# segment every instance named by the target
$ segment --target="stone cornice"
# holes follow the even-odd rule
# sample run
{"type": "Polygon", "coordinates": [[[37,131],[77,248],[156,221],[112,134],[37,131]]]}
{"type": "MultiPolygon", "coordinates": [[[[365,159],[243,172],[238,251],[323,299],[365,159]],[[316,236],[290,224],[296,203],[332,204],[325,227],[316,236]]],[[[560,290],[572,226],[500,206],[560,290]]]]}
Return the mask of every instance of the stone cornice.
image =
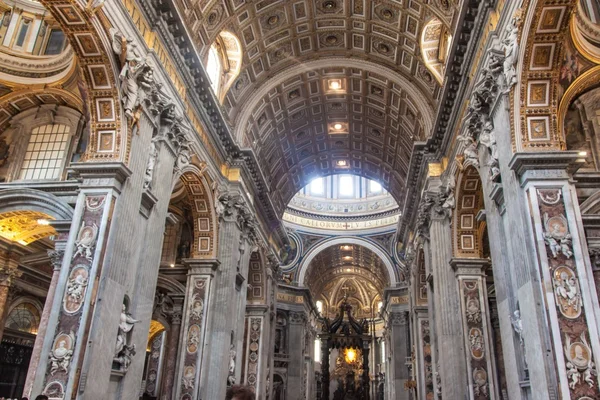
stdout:
{"type": "Polygon", "coordinates": [[[463,271],[471,270],[471,274],[484,274],[484,271],[491,266],[491,262],[489,259],[471,258],[452,258],[450,261],[450,265],[454,271],[462,270],[463,271]]]}
{"type": "Polygon", "coordinates": [[[585,157],[580,155],[578,151],[564,151],[558,152],[554,151],[546,152],[516,153],[509,163],[509,168],[515,172],[520,177],[528,171],[553,170],[557,170],[566,171],[570,173],[575,173],[585,162],[585,157]]]}
{"type": "Polygon", "coordinates": [[[165,44],[183,79],[188,89],[188,98],[198,111],[206,125],[210,136],[214,138],[225,159],[242,170],[244,174],[252,184],[253,190],[260,204],[259,210],[265,217],[266,225],[273,234],[274,241],[280,246],[288,241],[284,227],[270,198],[267,182],[259,166],[258,161],[252,152],[242,151],[235,142],[231,131],[221,111],[221,106],[210,88],[209,80],[206,74],[198,53],[184,25],[172,0],[145,0],[140,2],[142,10],[165,44]]]}

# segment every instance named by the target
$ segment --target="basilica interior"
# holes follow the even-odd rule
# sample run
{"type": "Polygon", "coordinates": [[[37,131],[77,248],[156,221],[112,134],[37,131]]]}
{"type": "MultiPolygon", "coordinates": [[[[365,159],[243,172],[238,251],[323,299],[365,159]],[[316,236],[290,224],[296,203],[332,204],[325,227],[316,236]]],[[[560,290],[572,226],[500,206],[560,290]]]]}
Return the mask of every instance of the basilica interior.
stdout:
{"type": "Polygon", "coordinates": [[[111,400],[222,400],[231,385],[249,385],[259,400],[599,400],[600,307],[600,0],[0,0],[0,398],[111,400]]]}

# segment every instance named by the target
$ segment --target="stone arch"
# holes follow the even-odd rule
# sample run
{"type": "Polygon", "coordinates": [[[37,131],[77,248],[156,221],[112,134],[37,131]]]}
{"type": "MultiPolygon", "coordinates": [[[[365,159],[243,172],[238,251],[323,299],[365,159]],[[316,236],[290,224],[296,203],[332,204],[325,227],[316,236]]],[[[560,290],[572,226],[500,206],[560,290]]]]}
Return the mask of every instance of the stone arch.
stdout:
{"type": "Polygon", "coordinates": [[[583,73],[572,83],[561,98],[557,113],[557,124],[560,136],[564,143],[566,149],[566,136],[565,127],[566,117],[570,106],[580,95],[589,90],[594,88],[598,88],[598,76],[600,73],[600,66],[596,66],[583,73]]]}
{"type": "Polygon", "coordinates": [[[260,249],[252,252],[250,258],[248,276],[248,289],[247,298],[248,304],[264,304],[267,302],[266,283],[267,275],[266,277],[265,269],[264,256],[262,255],[260,249]]]}
{"type": "Polygon", "coordinates": [[[564,150],[564,136],[558,120],[558,106],[561,102],[561,90],[559,90],[559,72],[566,48],[563,44],[569,32],[569,21],[577,1],[564,2],[559,5],[550,0],[526,0],[523,8],[515,10],[512,19],[508,22],[506,30],[516,28],[520,30],[519,52],[517,74],[520,78],[519,83],[514,89],[511,99],[514,108],[513,121],[513,141],[517,151],[534,151],[542,147],[546,150],[564,150]],[[533,85],[539,85],[543,94],[538,100],[531,97],[537,88],[533,85]]]}
{"type": "Polygon", "coordinates": [[[37,190],[25,188],[16,188],[14,189],[0,190],[0,213],[26,210],[39,212],[47,215],[56,220],[72,220],[74,209],[61,199],[49,193],[37,190]]]}
{"type": "Polygon", "coordinates": [[[121,111],[119,84],[117,78],[119,71],[112,53],[108,32],[111,25],[101,9],[95,10],[84,7],[81,2],[62,0],[39,0],[42,4],[53,16],[58,23],[75,52],[81,71],[81,75],[86,87],[81,89],[90,128],[90,140],[83,160],[98,160],[107,161],[128,160],[129,144],[131,132],[121,111]]]}
{"type": "Polygon", "coordinates": [[[194,230],[193,236],[194,240],[190,253],[191,258],[203,258],[212,259],[216,258],[217,244],[217,221],[215,216],[212,191],[205,177],[198,168],[192,165],[184,169],[180,177],[188,197],[191,201],[191,206],[193,218],[194,230]]]}
{"type": "Polygon", "coordinates": [[[483,243],[485,231],[485,222],[478,222],[478,214],[484,207],[484,202],[482,188],[482,182],[478,170],[472,166],[468,166],[458,177],[456,188],[456,207],[453,214],[453,252],[455,257],[460,258],[483,258],[483,243]]]}
{"type": "Polygon", "coordinates": [[[77,110],[81,112],[84,108],[82,99],[70,92],[63,89],[48,87],[42,88],[31,88],[16,90],[5,95],[0,98],[0,132],[4,132],[10,120],[13,116],[17,115],[31,107],[35,107],[44,104],[50,104],[63,105],[77,110]],[[13,105],[25,105],[18,109],[13,105]]]}
{"type": "Polygon", "coordinates": [[[313,259],[322,251],[330,247],[348,244],[362,246],[370,250],[378,256],[382,261],[386,269],[391,287],[397,286],[398,281],[397,272],[392,260],[388,254],[378,246],[365,238],[355,237],[337,237],[322,241],[317,245],[308,251],[308,252],[298,267],[298,272],[296,281],[302,286],[305,286],[305,282],[306,274],[313,259]]]}

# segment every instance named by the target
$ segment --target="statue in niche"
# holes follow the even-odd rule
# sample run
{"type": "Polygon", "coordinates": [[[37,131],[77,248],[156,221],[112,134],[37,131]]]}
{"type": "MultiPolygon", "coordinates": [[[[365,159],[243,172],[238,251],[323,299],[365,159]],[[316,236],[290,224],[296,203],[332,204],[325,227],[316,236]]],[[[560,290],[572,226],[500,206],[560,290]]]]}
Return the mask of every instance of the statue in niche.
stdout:
{"type": "Polygon", "coordinates": [[[76,251],[74,253],[72,258],[74,259],[78,256],[82,256],[91,262],[93,255],[93,251],[95,246],[96,240],[98,233],[98,226],[94,223],[90,226],[86,226],[85,220],[84,222],[83,220],[77,238],[75,242],[76,251]]]}
{"type": "Polygon", "coordinates": [[[236,359],[236,354],[235,345],[231,343],[230,347],[229,356],[229,374],[227,379],[227,383],[229,387],[235,385],[236,381],[235,375],[236,359]]]}
{"type": "Polygon", "coordinates": [[[131,358],[135,353],[135,345],[128,345],[127,335],[133,328],[135,323],[141,322],[135,319],[127,312],[127,307],[123,303],[120,317],[113,361],[120,365],[120,370],[124,372],[127,371],[128,367],[131,362],[131,358]]]}
{"type": "Polygon", "coordinates": [[[189,258],[190,254],[190,242],[186,240],[182,241],[178,247],[178,253],[177,258],[178,260],[186,258],[189,258]]]}
{"type": "Polygon", "coordinates": [[[516,334],[518,335],[521,345],[523,345],[523,329],[522,320],[520,314],[520,310],[516,309],[513,314],[513,317],[511,317],[511,323],[516,334]]]}
{"type": "Polygon", "coordinates": [[[156,163],[158,155],[158,150],[155,141],[151,140],[149,151],[149,156],[144,176],[143,189],[150,189],[152,186],[153,177],[153,173],[156,163]]]}

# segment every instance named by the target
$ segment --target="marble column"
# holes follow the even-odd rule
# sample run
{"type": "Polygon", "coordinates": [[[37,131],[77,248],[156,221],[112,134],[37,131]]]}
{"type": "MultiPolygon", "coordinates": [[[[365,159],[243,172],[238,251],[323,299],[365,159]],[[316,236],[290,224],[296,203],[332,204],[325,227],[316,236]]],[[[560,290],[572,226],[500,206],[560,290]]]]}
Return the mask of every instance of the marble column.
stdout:
{"type": "Polygon", "coordinates": [[[452,235],[449,215],[434,208],[431,212],[431,219],[428,231],[430,240],[425,240],[424,245],[425,252],[430,256],[425,258],[431,263],[429,269],[433,277],[433,312],[438,352],[439,373],[442,387],[442,397],[446,399],[467,399],[468,387],[467,369],[464,356],[465,346],[462,324],[460,316],[461,307],[458,289],[454,272],[450,265],[450,261],[452,257],[452,235]]]}
{"type": "Polygon", "coordinates": [[[413,331],[415,359],[415,369],[414,373],[417,379],[417,393],[419,393],[419,399],[435,399],[433,365],[430,323],[428,316],[427,309],[419,307],[414,310],[414,324],[413,331]]]}
{"type": "Polygon", "coordinates": [[[254,387],[259,397],[264,398],[266,388],[265,388],[267,365],[268,360],[264,350],[268,342],[268,332],[269,328],[268,319],[268,306],[264,305],[247,305],[245,324],[246,329],[244,343],[244,358],[245,362],[243,366],[244,370],[242,383],[254,387]]]}
{"type": "Polygon", "coordinates": [[[330,400],[330,358],[329,337],[328,335],[324,335],[320,337],[321,343],[321,371],[322,389],[322,393],[321,400],[330,400]]]}
{"type": "Polygon", "coordinates": [[[393,357],[387,362],[391,363],[391,374],[386,377],[395,388],[392,400],[409,400],[409,392],[404,388],[404,384],[410,379],[409,370],[406,364],[407,357],[410,357],[409,347],[410,349],[409,324],[408,310],[399,309],[399,310],[390,311],[388,325],[390,340],[388,344],[393,350],[393,357]]]}
{"type": "Polygon", "coordinates": [[[50,285],[47,294],[42,315],[41,316],[37,334],[29,365],[28,371],[23,393],[27,397],[31,397],[31,391],[35,375],[40,359],[43,344],[46,333],[54,299],[67,242],[70,225],[70,221],[53,221],[52,224],[57,232],[57,236],[55,240],[55,249],[48,252],[53,271],[50,285]]]}
{"type": "Polygon", "coordinates": [[[239,318],[244,316],[243,309],[240,315],[240,306],[245,308],[246,294],[246,281],[251,247],[247,240],[253,233],[253,215],[241,193],[241,188],[225,189],[219,188],[217,211],[219,215],[219,227],[218,258],[220,265],[214,279],[214,288],[208,301],[210,313],[208,324],[206,345],[207,351],[201,378],[200,392],[202,399],[224,399],[229,375],[238,382],[241,375],[241,343],[243,331],[239,318]]]}
{"type": "Polygon", "coordinates": [[[199,392],[198,388],[203,370],[207,319],[212,311],[206,307],[212,295],[213,283],[215,272],[219,266],[219,262],[215,260],[191,259],[184,259],[183,264],[189,268],[186,289],[185,302],[183,308],[183,316],[179,347],[179,354],[176,373],[174,398],[181,398],[198,399],[199,392]]]}
{"type": "Polygon", "coordinates": [[[534,398],[558,397],[564,399],[595,398],[598,393],[598,380],[596,366],[600,357],[599,322],[600,310],[585,238],[580,209],[575,188],[571,180],[572,172],[585,162],[576,152],[566,151],[559,153],[516,154],[510,164],[518,179],[522,190],[512,205],[507,203],[507,208],[518,209],[524,215],[526,243],[522,243],[529,251],[524,258],[527,262],[523,277],[519,277],[518,301],[521,312],[522,335],[531,381],[531,391],[534,398]]]}
{"type": "Polygon", "coordinates": [[[184,297],[180,296],[172,296],[174,304],[170,317],[170,329],[167,335],[167,346],[165,358],[165,366],[163,370],[163,378],[160,391],[160,400],[170,400],[173,396],[173,391],[177,362],[182,318],[183,304],[184,297]]]}
{"type": "Polygon", "coordinates": [[[490,266],[489,260],[468,258],[460,259],[455,258],[450,262],[456,274],[461,303],[461,317],[466,350],[464,354],[468,372],[467,376],[469,384],[469,397],[474,399],[485,398],[493,400],[499,398],[494,349],[488,303],[485,272],[490,266]]]}
{"type": "Polygon", "coordinates": [[[0,342],[2,339],[5,323],[7,317],[9,304],[9,292],[14,279],[20,277],[21,273],[18,269],[18,261],[22,254],[15,248],[9,248],[5,250],[0,250],[0,342]]]}
{"type": "Polygon", "coordinates": [[[292,399],[302,399],[301,393],[305,393],[305,389],[303,380],[304,376],[304,350],[305,328],[307,317],[304,311],[290,311],[289,316],[289,325],[288,336],[289,342],[289,362],[288,367],[287,398],[292,399]]]}

